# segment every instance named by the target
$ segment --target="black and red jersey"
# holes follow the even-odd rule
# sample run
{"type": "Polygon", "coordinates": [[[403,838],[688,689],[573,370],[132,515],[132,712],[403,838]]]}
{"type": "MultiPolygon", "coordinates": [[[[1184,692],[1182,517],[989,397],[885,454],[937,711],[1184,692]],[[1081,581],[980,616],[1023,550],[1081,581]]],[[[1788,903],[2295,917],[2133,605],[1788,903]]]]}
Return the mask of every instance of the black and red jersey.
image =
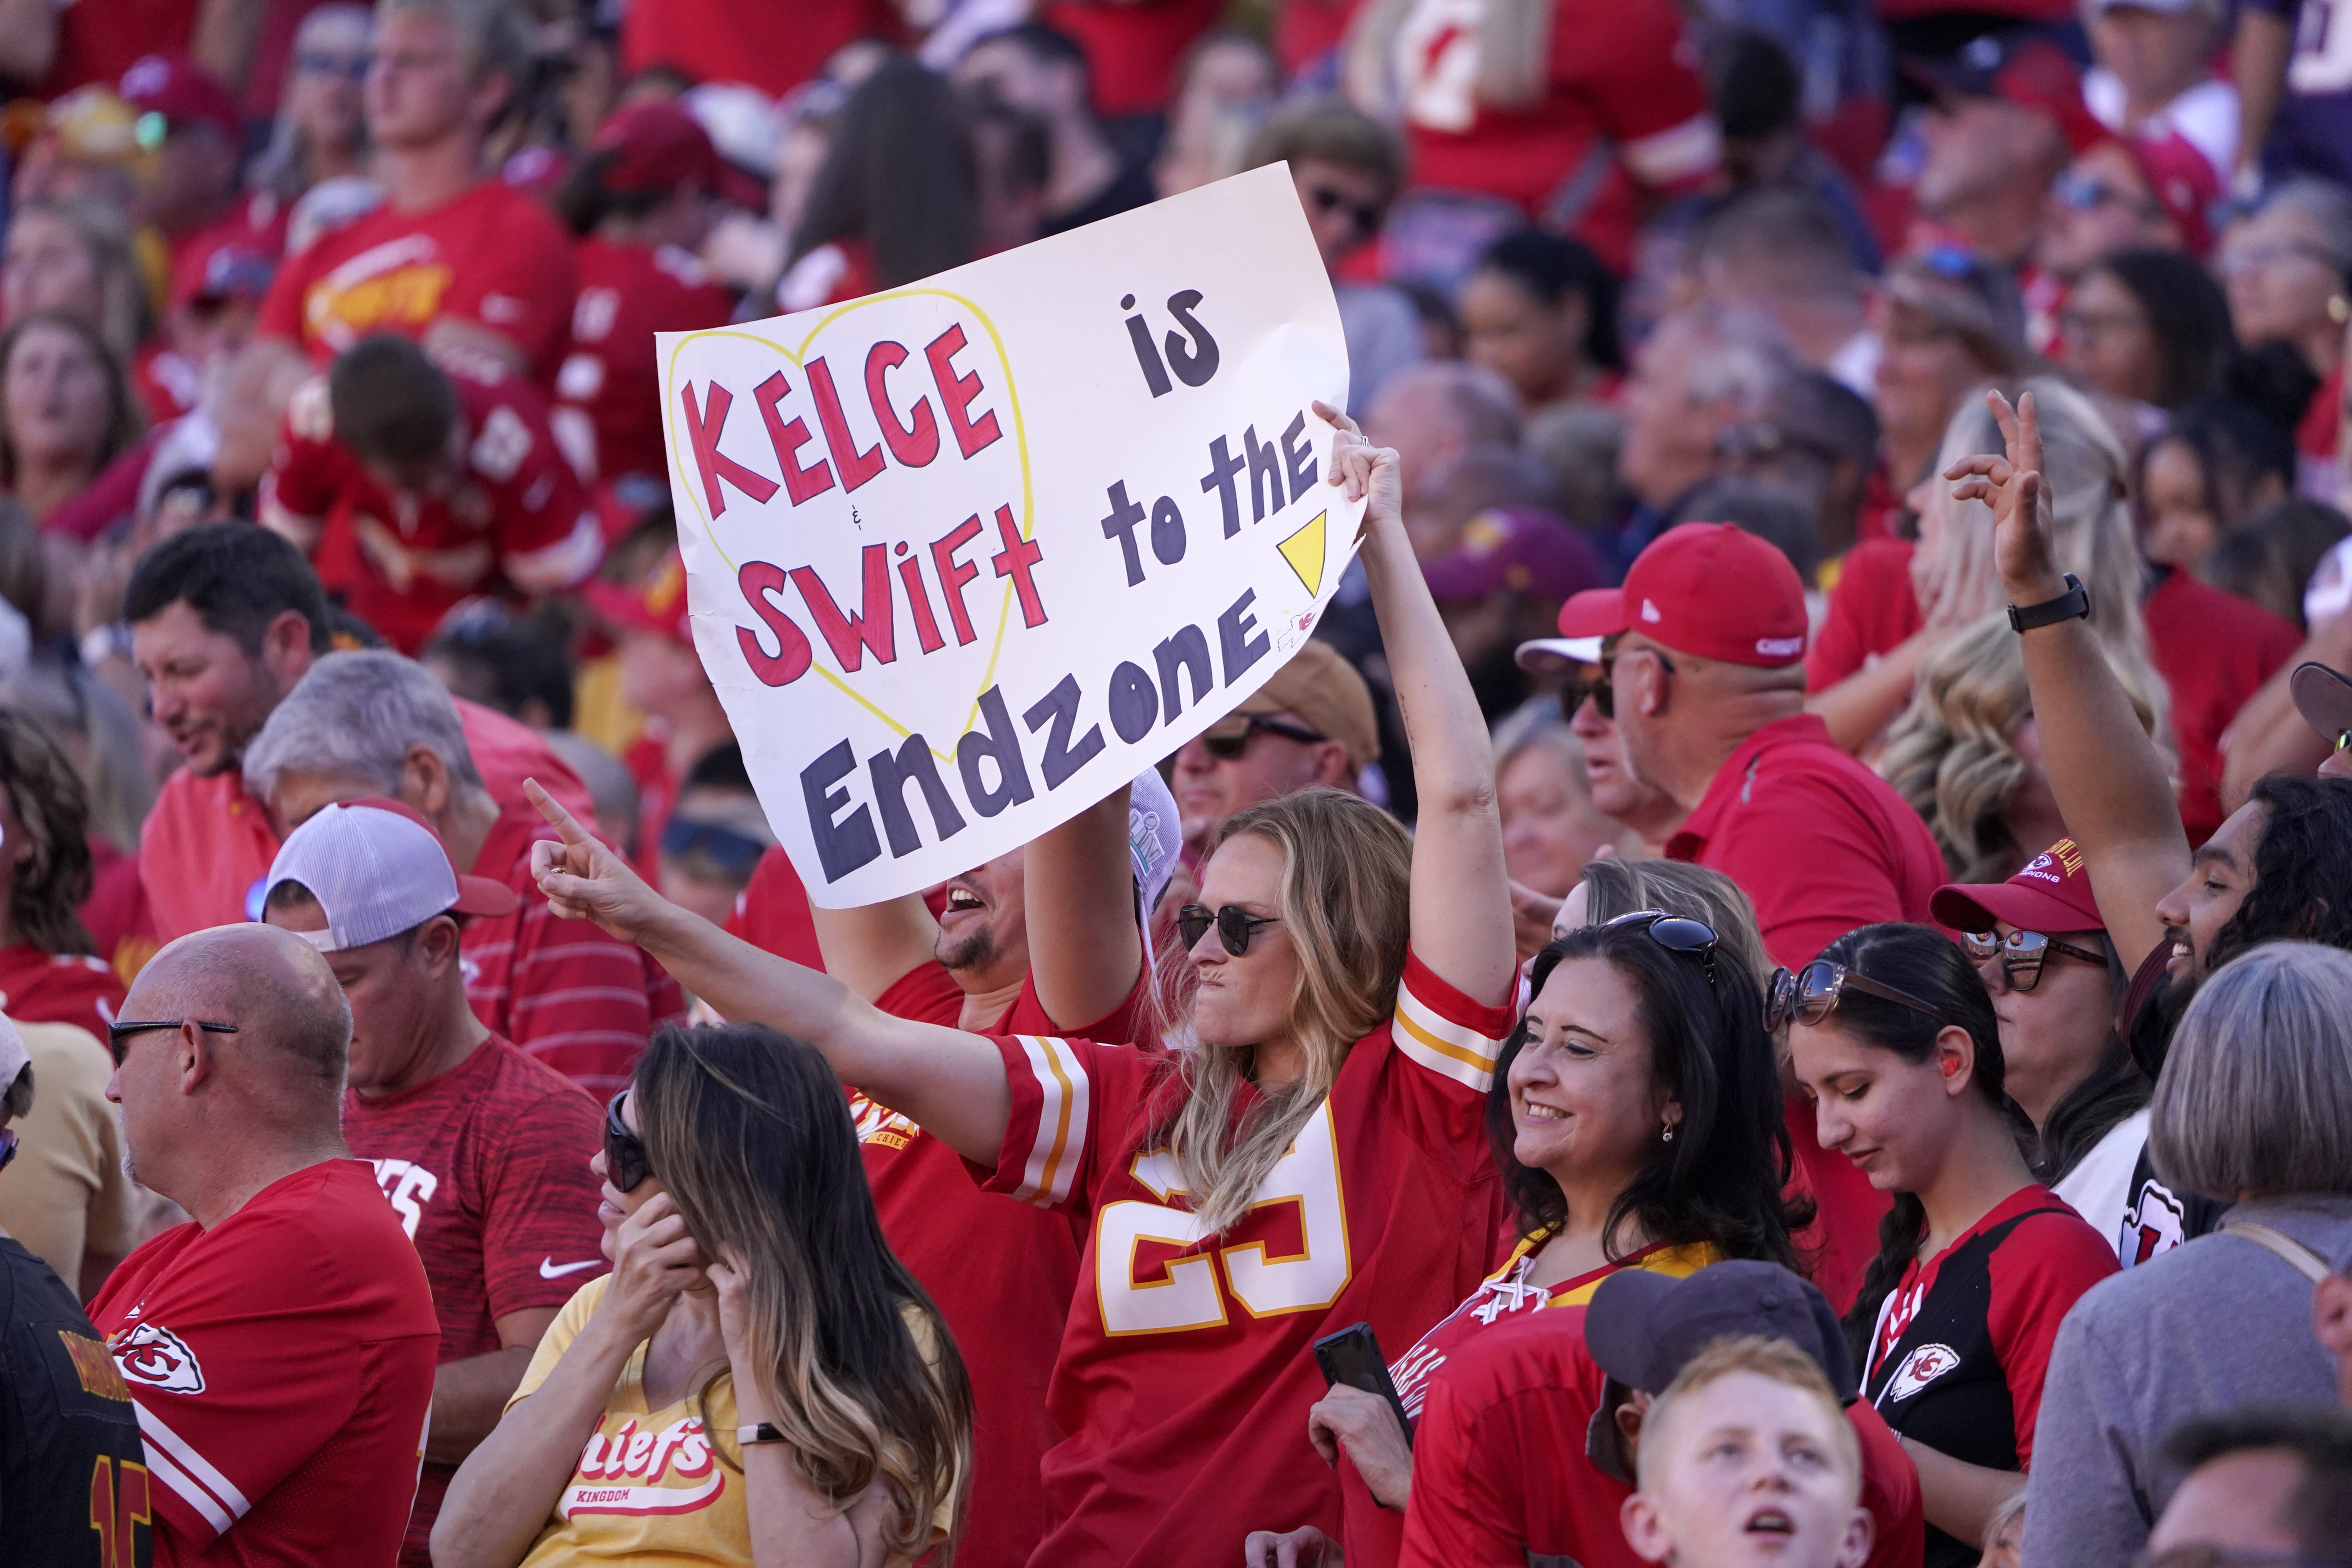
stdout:
{"type": "Polygon", "coordinates": [[[57,1274],[17,1242],[0,1235],[0,1562],[77,1568],[146,1568],[152,1554],[150,1479],[131,1396],[104,1342],[57,1274]]]}

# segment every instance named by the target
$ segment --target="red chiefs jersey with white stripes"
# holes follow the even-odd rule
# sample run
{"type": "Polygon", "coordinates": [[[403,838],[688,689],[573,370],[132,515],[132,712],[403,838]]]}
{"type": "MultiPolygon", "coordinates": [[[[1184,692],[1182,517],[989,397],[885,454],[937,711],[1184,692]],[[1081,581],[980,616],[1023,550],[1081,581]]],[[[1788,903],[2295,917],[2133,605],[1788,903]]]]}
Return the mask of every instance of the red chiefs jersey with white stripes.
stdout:
{"type": "Polygon", "coordinates": [[[1392,1019],[1354,1043],[1333,1088],[1261,1187],[1258,1204],[1225,1234],[1203,1237],[1174,1162],[1149,1142],[1181,1089],[1174,1057],[1128,1047],[1025,1035],[1000,1039],[1013,1102],[1004,1145],[986,1186],[1082,1217],[1088,1230],[1049,1396],[1049,1410],[1069,1436],[1046,1455],[1042,1476],[1055,1521],[1032,1563],[1229,1568],[1247,1531],[1315,1524],[1337,1533],[1339,1486],[1306,1437],[1306,1412],[1325,1390],[1309,1347],[1317,1337],[1369,1320],[1384,1344],[1409,1345],[1480,1282],[1503,1210],[1482,1127],[1484,1101],[1512,1011],[1473,1002],[1409,956],[1392,1019]]]}
{"type": "Polygon", "coordinates": [[[403,653],[416,654],[452,606],[483,594],[540,595],[578,586],[602,561],[604,542],[600,521],[577,475],[557,447],[540,394],[515,376],[453,373],[467,455],[464,468],[442,495],[395,494],[380,484],[336,437],[326,380],[308,381],[294,394],[260,497],[260,520],[310,552],[323,584],[403,653]]]}
{"type": "Polygon", "coordinates": [[[279,1178],[212,1228],[184,1223],[142,1247],[117,1268],[90,1310],[134,1400],[151,1475],[156,1568],[194,1563],[303,1568],[323,1563],[392,1563],[415,1496],[440,1331],[424,1268],[365,1161],[331,1159],[279,1178]]]}

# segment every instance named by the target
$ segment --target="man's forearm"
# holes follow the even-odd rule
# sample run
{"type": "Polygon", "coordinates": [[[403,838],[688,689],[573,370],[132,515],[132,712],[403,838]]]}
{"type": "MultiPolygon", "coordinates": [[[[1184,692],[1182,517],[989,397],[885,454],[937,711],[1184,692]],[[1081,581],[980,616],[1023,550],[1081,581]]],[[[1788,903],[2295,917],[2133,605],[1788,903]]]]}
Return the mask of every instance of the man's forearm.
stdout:
{"type": "Polygon", "coordinates": [[[533,1347],[518,1345],[442,1364],[436,1369],[426,1460],[442,1464],[459,1464],[493,1430],[530,1361],[533,1347]]]}

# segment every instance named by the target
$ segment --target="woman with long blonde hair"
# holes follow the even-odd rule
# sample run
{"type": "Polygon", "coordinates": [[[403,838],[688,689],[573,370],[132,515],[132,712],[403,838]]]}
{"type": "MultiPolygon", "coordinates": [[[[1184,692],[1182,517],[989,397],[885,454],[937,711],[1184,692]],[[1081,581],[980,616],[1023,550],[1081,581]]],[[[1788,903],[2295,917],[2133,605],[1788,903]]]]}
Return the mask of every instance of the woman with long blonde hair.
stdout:
{"type": "Polygon", "coordinates": [[[1404,534],[1396,454],[1370,447],[1347,417],[1318,403],[1317,416],[1337,427],[1328,482],[1368,501],[1361,553],[1412,747],[1421,815],[1412,838],[1374,805],[1339,791],[1313,790],[1257,805],[1229,822],[1178,922],[1189,973],[1171,1052],[1038,1037],[985,1037],[883,1016],[837,982],[760,952],[657,898],[614,854],[546,803],[564,841],[535,851],[540,885],[558,910],[637,942],[726,1016],[758,1019],[812,1041],[844,1079],[909,1118],[971,1161],[986,1187],[1067,1214],[1086,1230],[1078,1295],[1066,1320],[1047,1405],[1069,1437],[1045,1456],[1042,1479],[1054,1520],[1033,1562],[1228,1568],[1250,1529],[1338,1528],[1339,1482],[1307,1439],[1306,1413],[1325,1390],[1310,1349],[1317,1338],[1366,1321],[1384,1345],[1401,1349],[1479,1283],[1505,1213],[1482,1122],[1512,1013],[1516,963],[1490,751],[1477,704],[1404,534]]]}
{"type": "Polygon", "coordinates": [[[951,1542],[970,1478],[971,1408],[966,1371],[931,1301],[883,1241],[845,1102],[824,1060],[809,1046],[753,1025],[660,1031],[606,1115],[605,1147],[591,1163],[603,1183],[609,1276],[584,1284],[549,1328],[500,1422],[454,1478],[434,1531],[433,1557],[440,1568],[537,1567],[630,1555],[762,1568],[898,1568],[951,1542]]]}

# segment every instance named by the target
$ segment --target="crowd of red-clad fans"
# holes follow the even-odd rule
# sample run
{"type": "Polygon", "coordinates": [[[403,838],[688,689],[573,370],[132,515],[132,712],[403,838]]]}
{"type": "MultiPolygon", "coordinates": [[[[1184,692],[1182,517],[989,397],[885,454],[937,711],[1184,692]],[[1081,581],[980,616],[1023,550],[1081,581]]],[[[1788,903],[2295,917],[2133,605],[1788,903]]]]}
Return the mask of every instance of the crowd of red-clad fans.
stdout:
{"type": "Polygon", "coordinates": [[[0,0],[0,1563],[1065,1567],[2352,1568],[2352,13],[2338,0],[0,0]],[[920,897],[818,910],[778,844],[688,626],[653,338],[853,300],[1269,164],[1286,165],[1335,294],[1350,363],[1327,479],[1368,500],[1360,552],[1315,635],[1252,697],[1111,798],[920,897]]]}

